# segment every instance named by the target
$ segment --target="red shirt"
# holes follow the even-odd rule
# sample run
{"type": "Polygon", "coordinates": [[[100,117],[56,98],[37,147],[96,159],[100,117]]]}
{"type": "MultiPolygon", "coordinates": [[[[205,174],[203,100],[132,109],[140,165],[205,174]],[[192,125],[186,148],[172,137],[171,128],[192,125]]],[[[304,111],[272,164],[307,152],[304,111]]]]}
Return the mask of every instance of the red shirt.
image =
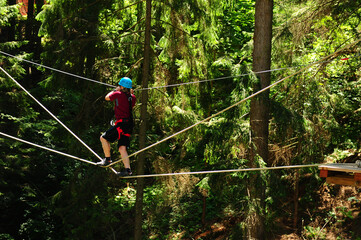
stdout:
{"type": "MultiPolygon", "coordinates": [[[[118,120],[124,118],[130,118],[129,105],[128,99],[126,93],[125,93],[121,91],[115,91],[109,95],[110,101],[113,101],[115,104],[114,108],[116,120],[118,120]]],[[[131,94],[132,98],[132,107],[134,107],[136,100],[136,98],[134,94],[131,94]]]]}

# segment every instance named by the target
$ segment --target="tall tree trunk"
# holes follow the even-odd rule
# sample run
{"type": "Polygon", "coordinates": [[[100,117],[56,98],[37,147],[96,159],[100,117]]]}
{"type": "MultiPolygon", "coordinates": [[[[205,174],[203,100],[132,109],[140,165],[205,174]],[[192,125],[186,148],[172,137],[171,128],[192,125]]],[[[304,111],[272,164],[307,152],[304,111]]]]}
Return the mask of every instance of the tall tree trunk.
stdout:
{"type": "MultiPolygon", "coordinates": [[[[7,26],[2,26],[2,31],[0,36],[3,38],[4,37],[3,41],[5,42],[9,41],[15,41],[16,25],[16,19],[14,18],[10,18],[9,21],[9,25],[7,26]],[[5,35],[6,37],[3,36],[5,35]]],[[[8,0],[8,5],[14,5],[16,4],[16,0],[8,0]]]]}
{"type": "MultiPolygon", "coordinates": [[[[269,70],[271,65],[271,52],[272,30],[273,6],[273,0],[256,0],[255,15],[254,47],[253,54],[253,71],[256,72],[264,70],[269,70]]],[[[258,165],[258,157],[262,158],[265,163],[268,164],[268,142],[269,110],[269,90],[251,99],[250,121],[251,131],[251,140],[250,163],[252,168],[258,165]]],[[[248,190],[252,204],[249,216],[249,221],[247,233],[248,235],[248,239],[265,239],[264,218],[262,212],[264,208],[265,191],[265,187],[259,174],[255,174],[251,176],[250,181],[257,184],[250,184],[248,190]]],[[[257,74],[257,80],[253,87],[255,92],[270,85],[270,73],[257,74]]]]}
{"type": "Polygon", "coordinates": [[[30,44],[33,44],[33,35],[34,17],[34,8],[35,0],[29,0],[28,2],[27,17],[25,33],[26,40],[29,40],[30,44]]]}
{"type": "Polygon", "coordinates": [[[293,228],[296,229],[298,220],[298,206],[299,190],[299,181],[300,171],[298,170],[296,170],[295,185],[294,202],[294,215],[293,224],[293,228]]]}
{"type": "MultiPolygon", "coordinates": [[[[143,69],[142,84],[143,89],[148,87],[148,80],[150,76],[150,71],[151,51],[150,47],[151,31],[151,0],[146,0],[146,8],[145,31],[144,56],[143,69]]],[[[134,240],[142,240],[142,224],[143,220],[142,216],[143,210],[143,198],[144,182],[144,178],[138,178],[137,183],[136,203],[135,208],[136,212],[135,221],[135,231],[134,240]]],[[[139,134],[139,145],[140,149],[144,148],[146,143],[147,116],[148,91],[142,91],[141,98],[141,112],[140,121],[141,119],[139,134]]],[[[137,161],[137,174],[144,174],[145,152],[139,154],[137,161]]]]}
{"type": "MultiPolygon", "coordinates": [[[[34,23],[34,0],[30,0],[28,1],[27,14],[27,18],[25,26],[25,40],[27,40],[28,41],[27,46],[27,52],[32,52],[34,51],[34,47],[35,45],[33,33],[34,23]]],[[[27,75],[32,75],[32,68],[30,65],[27,69],[26,67],[27,73],[27,75]]]]}

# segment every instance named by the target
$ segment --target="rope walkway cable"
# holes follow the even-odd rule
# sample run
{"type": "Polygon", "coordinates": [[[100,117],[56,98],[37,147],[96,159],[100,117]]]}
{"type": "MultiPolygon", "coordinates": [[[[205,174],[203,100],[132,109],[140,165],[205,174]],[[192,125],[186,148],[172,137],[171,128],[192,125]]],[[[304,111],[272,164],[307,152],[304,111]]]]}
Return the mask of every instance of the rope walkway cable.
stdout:
{"type": "MultiPolygon", "coordinates": [[[[293,169],[297,168],[316,167],[321,165],[323,164],[310,164],[308,165],[300,165],[278,166],[273,167],[253,168],[237,169],[215,170],[206,171],[188,172],[165,173],[158,174],[140,175],[121,177],[124,178],[137,178],[158,177],[172,176],[187,175],[208,174],[237,172],[258,171],[275,170],[284,169],[293,169]]],[[[36,147],[62,155],[71,158],[87,163],[94,165],[96,165],[96,163],[62,152],[43,146],[24,140],[4,133],[0,132],[0,135],[7,137],[11,139],[25,143],[36,147]]],[[[112,168],[111,168],[114,173],[118,173],[112,168]]]]}
{"type": "MultiPolygon", "coordinates": [[[[226,79],[243,77],[248,76],[252,74],[259,74],[278,71],[306,66],[310,65],[308,64],[304,64],[306,65],[300,65],[281,68],[267,70],[242,74],[230,76],[215,78],[189,82],[173,84],[162,86],[157,86],[145,88],[135,89],[133,90],[138,91],[157,89],[163,88],[174,87],[193,84],[208,82],[213,81],[217,81],[226,79]]],[[[8,53],[1,51],[0,52],[1,54],[35,65],[41,67],[58,72],[64,74],[74,77],[89,81],[100,84],[110,87],[116,87],[116,86],[106,83],[95,80],[71,73],[54,68],[28,60],[24,59],[8,53]]],[[[331,61],[329,59],[328,61],[318,62],[318,64],[326,63],[331,61]]],[[[347,60],[351,58],[352,57],[347,57],[349,58],[341,59],[342,60],[347,60]]],[[[312,65],[315,63],[309,63],[312,65]]],[[[357,56],[359,55],[358,53],[357,56]]]]}
{"type": "MultiPolygon", "coordinates": [[[[254,93],[249,96],[230,106],[194,124],[182,130],[163,139],[140,150],[129,155],[128,157],[131,157],[149,149],[158,145],[172,138],[193,128],[213,118],[230,109],[235,107],[244,102],[264,92],[282,82],[298,74],[311,67],[312,66],[324,61],[329,58],[338,53],[361,41],[361,38],[349,44],[335,52],[326,56],[315,62],[307,66],[288,76],[279,80],[255,93],[254,93]]],[[[114,162],[104,167],[108,167],[113,165],[123,160],[123,158],[114,162]]]]}
{"type": "Polygon", "coordinates": [[[46,111],[60,124],[70,133],[81,143],[91,152],[98,158],[101,160],[103,159],[96,153],[84,142],[74,133],[63,123],[52,113],[40,102],[32,95],[8,73],[1,67],[0,66],[0,70],[1,70],[12,80],[21,88],[37,103],[46,111]]]}
{"type": "Polygon", "coordinates": [[[190,172],[186,172],[166,173],[156,174],[140,175],[121,177],[124,178],[138,178],[157,177],[173,176],[186,175],[209,174],[222,173],[240,172],[257,171],[275,170],[286,169],[304,168],[309,167],[317,167],[323,164],[309,164],[307,165],[296,165],[280,166],[270,167],[254,168],[236,169],[216,170],[204,171],[190,172]]]}
{"type": "MultiPolygon", "coordinates": [[[[9,138],[34,146],[42,149],[56,153],[60,155],[61,155],[78,160],[89,164],[96,165],[97,165],[96,163],[91,161],[74,156],[63,152],[59,151],[43,146],[27,141],[10,135],[0,132],[0,135],[2,135],[9,138]]],[[[117,173],[117,171],[112,168],[111,169],[116,175],[117,173]]]]}
{"type": "Polygon", "coordinates": [[[2,135],[9,138],[34,146],[49,151],[65,156],[71,158],[87,163],[94,165],[96,165],[96,163],[89,161],[85,159],[80,158],[66,153],[55,150],[50,148],[33,143],[16,137],[0,132],[0,135],[2,135]]]}

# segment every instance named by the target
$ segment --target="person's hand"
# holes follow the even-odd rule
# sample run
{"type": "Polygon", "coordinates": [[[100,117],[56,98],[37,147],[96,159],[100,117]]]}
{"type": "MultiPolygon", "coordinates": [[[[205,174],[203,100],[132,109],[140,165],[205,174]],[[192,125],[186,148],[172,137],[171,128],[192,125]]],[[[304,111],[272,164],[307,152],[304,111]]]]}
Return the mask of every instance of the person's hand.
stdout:
{"type": "Polygon", "coordinates": [[[120,91],[120,86],[117,86],[114,91],[120,91]]]}

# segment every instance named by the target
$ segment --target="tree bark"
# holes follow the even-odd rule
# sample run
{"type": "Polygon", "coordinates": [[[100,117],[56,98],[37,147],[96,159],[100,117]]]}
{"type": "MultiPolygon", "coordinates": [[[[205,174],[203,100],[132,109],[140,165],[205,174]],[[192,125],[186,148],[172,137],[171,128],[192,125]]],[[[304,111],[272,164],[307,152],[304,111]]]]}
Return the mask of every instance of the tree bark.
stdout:
{"type": "MultiPolygon", "coordinates": [[[[142,87],[147,89],[148,85],[148,80],[150,76],[150,72],[151,50],[150,46],[151,32],[151,0],[146,0],[146,8],[145,31],[144,56],[143,68],[142,81],[142,87]]],[[[142,225],[143,219],[142,215],[143,211],[143,200],[144,182],[144,178],[138,178],[137,183],[137,188],[135,210],[136,211],[135,218],[135,223],[134,240],[142,240],[142,225]]],[[[140,121],[141,119],[139,134],[139,145],[140,149],[144,148],[146,143],[147,116],[148,91],[142,91],[141,98],[141,110],[140,121]]],[[[137,174],[141,175],[144,174],[145,152],[139,154],[137,161],[137,174]]]]}
{"type": "Polygon", "coordinates": [[[294,215],[293,224],[293,228],[296,229],[298,220],[298,206],[299,190],[299,177],[300,173],[299,170],[296,170],[295,186],[294,201],[294,215]]]}
{"type": "MultiPolygon", "coordinates": [[[[256,0],[255,15],[254,45],[253,56],[253,71],[256,72],[264,70],[269,70],[271,66],[271,54],[272,32],[273,4],[273,0],[256,0]]],[[[268,161],[268,145],[269,107],[269,89],[263,93],[251,99],[250,121],[251,131],[250,165],[253,167],[259,166],[259,156],[267,165],[268,161]]],[[[259,174],[255,174],[250,176],[250,182],[248,191],[252,204],[248,219],[248,227],[247,231],[248,239],[265,239],[264,217],[263,215],[265,195],[265,186],[259,174]]],[[[256,92],[270,85],[270,72],[267,73],[257,74],[257,79],[254,85],[254,91],[256,92]]]]}
{"type": "Polygon", "coordinates": [[[26,40],[29,40],[32,45],[33,42],[33,35],[34,17],[34,8],[35,0],[29,0],[28,2],[27,17],[25,33],[26,40]]]}

